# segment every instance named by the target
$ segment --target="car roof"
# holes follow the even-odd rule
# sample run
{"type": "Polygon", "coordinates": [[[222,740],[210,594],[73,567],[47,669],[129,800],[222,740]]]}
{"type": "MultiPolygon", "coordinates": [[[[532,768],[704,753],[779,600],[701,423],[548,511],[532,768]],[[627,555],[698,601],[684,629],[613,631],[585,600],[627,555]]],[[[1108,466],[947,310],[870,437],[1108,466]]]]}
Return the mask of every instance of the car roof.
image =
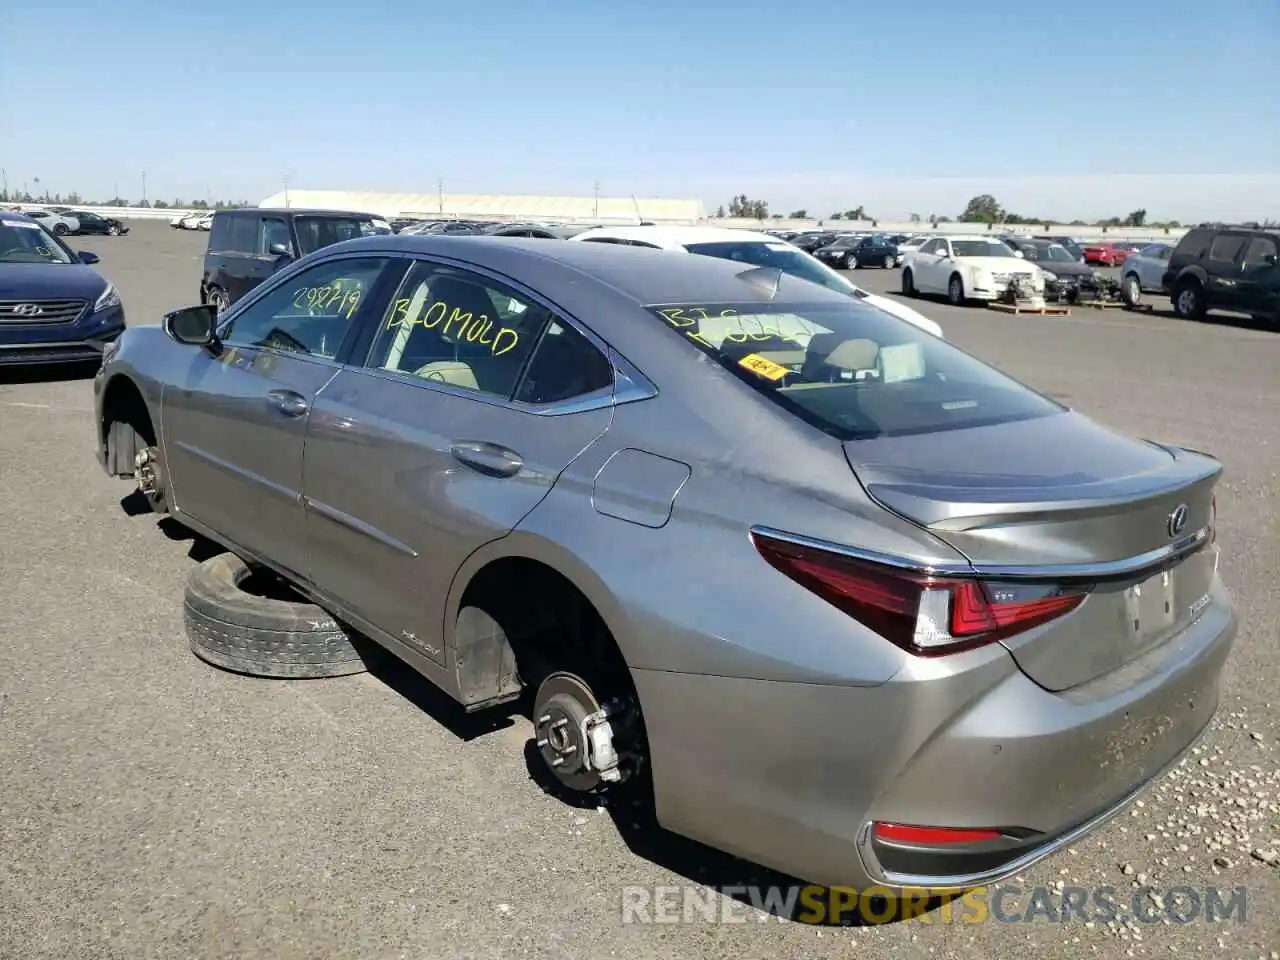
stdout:
{"type": "Polygon", "coordinates": [[[224,215],[268,213],[279,216],[311,216],[360,217],[374,219],[380,219],[379,215],[366,212],[343,210],[300,208],[281,208],[247,207],[246,208],[224,209],[206,212],[224,215]]]}
{"type": "Polygon", "coordinates": [[[820,302],[848,304],[849,296],[778,271],[777,292],[746,282],[742,276],[763,269],[744,262],[605,243],[549,242],[545,239],[492,237],[477,235],[414,235],[392,234],[344,241],[321,249],[326,256],[358,251],[388,251],[406,255],[423,254],[455,259],[526,282],[555,301],[561,289],[573,288],[574,299],[581,298],[584,276],[639,304],[704,302],[820,302]]]}
{"type": "Polygon", "coordinates": [[[933,239],[945,239],[953,241],[972,241],[998,243],[1000,238],[988,235],[974,234],[959,234],[957,235],[944,235],[933,239]]]}
{"type": "Polygon", "coordinates": [[[777,237],[765,233],[730,228],[706,226],[657,225],[653,226],[636,226],[600,227],[587,230],[570,238],[576,241],[585,241],[593,237],[642,241],[670,250],[682,249],[689,244],[735,242],[786,243],[777,237]]]}

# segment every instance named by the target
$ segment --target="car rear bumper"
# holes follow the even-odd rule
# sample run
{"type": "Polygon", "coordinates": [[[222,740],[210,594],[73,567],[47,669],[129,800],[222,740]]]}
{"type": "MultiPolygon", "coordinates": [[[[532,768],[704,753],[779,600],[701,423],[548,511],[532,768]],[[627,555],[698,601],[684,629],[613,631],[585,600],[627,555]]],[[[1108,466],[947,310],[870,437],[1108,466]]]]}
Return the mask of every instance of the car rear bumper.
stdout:
{"type": "Polygon", "coordinates": [[[995,882],[1076,841],[1123,808],[1195,743],[1217,710],[1220,676],[1236,632],[1236,613],[1224,589],[1203,616],[1180,636],[1115,672],[1063,693],[1048,692],[1019,671],[1010,658],[980,649],[977,665],[957,672],[930,661],[914,661],[896,678],[876,687],[843,687],[634,671],[650,740],[656,805],[660,822],[670,830],[811,882],[833,886],[954,889],[995,882]],[[924,848],[884,842],[873,837],[874,822],[962,829],[995,829],[1007,835],[1000,841],[924,848]]]}
{"type": "Polygon", "coordinates": [[[90,361],[99,359],[106,344],[116,339],[126,327],[124,308],[117,305],[71,323],[44,324],[5,324],[0,327],[0,366],[13,365],[19,366],[90,361]]]}

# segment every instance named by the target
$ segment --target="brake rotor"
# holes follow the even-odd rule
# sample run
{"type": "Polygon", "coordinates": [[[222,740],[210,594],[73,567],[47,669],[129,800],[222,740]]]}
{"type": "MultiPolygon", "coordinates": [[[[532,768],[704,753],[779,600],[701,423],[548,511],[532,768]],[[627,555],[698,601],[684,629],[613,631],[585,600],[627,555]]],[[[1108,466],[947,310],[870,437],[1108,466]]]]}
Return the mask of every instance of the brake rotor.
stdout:
{"type": "Polygon", "coordinates": [[[555,672],[540,685],[535,697],[533,714],[536,741],[541,757],[557,780],[571,790],[586,792],[593,790],[603,782],[599,772],[590,767],[590,747],[586,740],[586,719],[601,710],[601,705],[585,681],[572,674],[555,672]]]}

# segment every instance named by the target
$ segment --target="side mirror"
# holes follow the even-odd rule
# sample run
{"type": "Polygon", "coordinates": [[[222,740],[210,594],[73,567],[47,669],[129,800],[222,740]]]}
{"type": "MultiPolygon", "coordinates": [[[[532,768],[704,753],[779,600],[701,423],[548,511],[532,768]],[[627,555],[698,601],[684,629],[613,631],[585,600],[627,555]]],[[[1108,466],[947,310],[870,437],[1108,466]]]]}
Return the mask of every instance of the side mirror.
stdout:
{"type": "Polygon", "coordinates": [[[162,329],[175,342],[186,345],[210,347],[217,343],[216,331],[217,308],[210,304],[184,308],[166,314],[162,321],[162,329]]]}
{"type": "Polygon", "coordinates": [[[292,252],[289,246],[283,243],[274,243],[269,246],[269,253],[276,256],[292,257],[292,252]]]}
{"type": "Polygon", "coordinates": [[[1014,257],[1021,259],[1025,259],[1025,254],[1020,250],[1014,250],[1013,253],[1014,257]]]}
{"type": "Polygon", "coordinates": [[[87,251],[80,251],[77,255],[80,262],[86,265],[93,265],[100,262],[100,258],[97,254],[87,251]]]}

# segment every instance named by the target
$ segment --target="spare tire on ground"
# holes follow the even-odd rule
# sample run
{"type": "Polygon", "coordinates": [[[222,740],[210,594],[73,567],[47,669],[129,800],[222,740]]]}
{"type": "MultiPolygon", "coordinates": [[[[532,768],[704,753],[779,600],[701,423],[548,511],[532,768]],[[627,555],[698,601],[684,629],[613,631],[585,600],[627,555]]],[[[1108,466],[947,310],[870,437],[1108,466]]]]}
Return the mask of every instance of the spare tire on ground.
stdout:
{"type": "Polygon", "coordinates": [[[325,611],[305,598],[272,572],[256,569],[234,554],[225,553],[205,561],[192,570],[186,589],[184,610],[186,629],[192,651],[201,659],[220,668],[257,677],[298,679],[337,677],[363,672],[367,669],[347,630],[325,611]]]}

